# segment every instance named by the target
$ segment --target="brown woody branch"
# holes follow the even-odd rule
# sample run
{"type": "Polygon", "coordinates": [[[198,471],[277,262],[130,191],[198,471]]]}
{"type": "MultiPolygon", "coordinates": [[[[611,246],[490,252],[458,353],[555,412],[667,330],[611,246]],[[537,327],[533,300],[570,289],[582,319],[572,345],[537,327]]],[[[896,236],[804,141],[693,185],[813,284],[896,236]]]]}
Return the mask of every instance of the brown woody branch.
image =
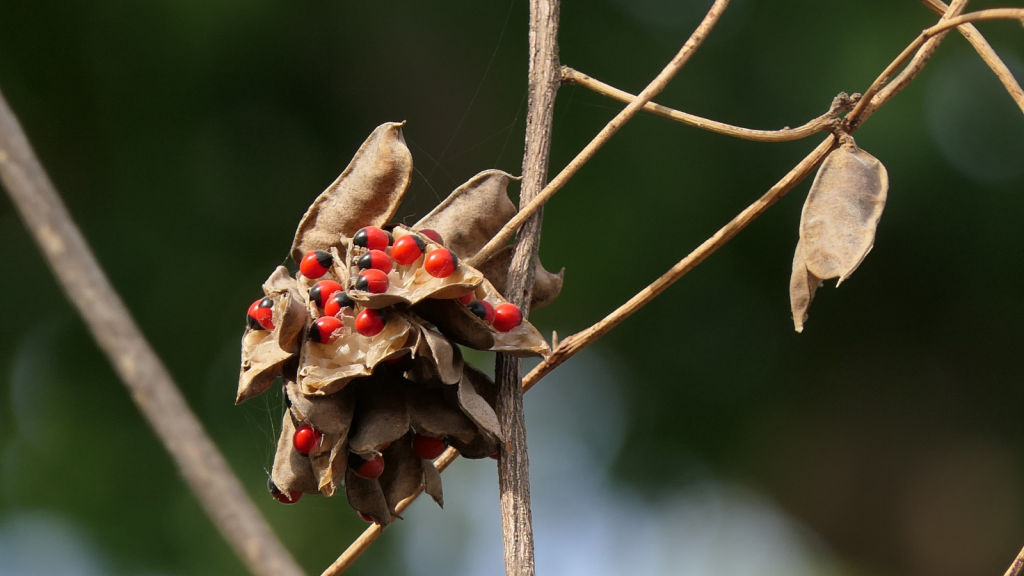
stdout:
{"type": "Polygon", "coordinates": [[[62,288],[113,365],[136,404],[176,463],[181,473],[211,519],[251,572],[260,576],[301,576],[303,572],[275,536],[188,405],[167,370],[149,344],[101,268],[37,158],[16,117],[0,93],[0,178],[62,288]]]}
{"type": "MultiPolygon", "coordinates": [[[[645,111],[701,129],[741,139],[765,142],[783,142],[801,139],[819,132],[830,130],[838,120],[841,113],[849,111],[852,107],[852,102],[836,100],[829,111],[799,127],[776,130],[758,130],[734,126],[673,109],[650,101],[642,107],[645,111]]],[[[562,66],[562,81],[587,88],[595,92],[627,104],[635,100],[636,96],[607,84],[567,66],[562,66]]]]}
{"type": "MultiPolygon", "coordinates": [[[[1011,72],[984,37],[973,24],[963,24],[956,28],[975,49],[981,58],[991,69],[1023,112],[1024,112],[1024,91],[1016,80],[1011,72]]],[[[922,0],[922,2],[938,14],[944,14],[949,7],[940,0],[922,0]]]]}

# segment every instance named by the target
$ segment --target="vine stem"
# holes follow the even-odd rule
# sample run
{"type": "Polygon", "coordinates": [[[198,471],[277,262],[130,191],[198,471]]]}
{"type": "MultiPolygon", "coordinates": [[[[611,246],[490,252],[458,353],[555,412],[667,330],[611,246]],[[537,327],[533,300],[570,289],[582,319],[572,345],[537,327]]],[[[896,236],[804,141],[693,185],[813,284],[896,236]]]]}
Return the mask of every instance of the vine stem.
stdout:
{"type": "MultiPolygon", "coordinates": [[[[963,24],[956,28],[975,49],[983,60],[990,68],[1001,82],[1020,109],[1024,113],[1024,92],[1012,73],[984,37],[973,24],[963,24]]],[[[935,12],[939,14],[944,14],[948,7],[942,0],[922,0],[922,2],[935,12]]]]}
{"type": "MultiPolygon", "coordinates": [[[[498,452],[498,475],[504,546],[505,571],[507,576],[534,576],[535,568],[528,458],[522,384],[522,359],[499,353],[494,361],[497,388],[496,411],[505,439],[498,452]]],[[[520,209],[529,204],[544,188],[547,181],[555,100],[560,83],[560,70],[558,51],[559,0],[530,0],[528,89],[529,93],[520,199],[520,209]]],[[[540,240],[543,211],[536,211],[519,229],[507,277],[505,296],[522,311],[524,319],[528,316],[540,240]]]]}
{"type": "Polygon", "coordinates": [[[180,472],[211,519],[251,572],[259,576],[301,576],[303,572],[274,534],[213,442],[208,436],[165,367],[144,336],[102,269],[35,154],[16,117],[0,92],[0,179],[65,293],[114,367],[136,404],[176,463],[180,472]]]}
{"type": "Polygon", "coordinates": [[[521,207],[519,212],[478,252],[466,263],[472,266],[478,266],[503,247],[522,225],[577,173],[616,132],[639,112],[643,106],[663,90],[700,46],[717,22],[728,5],[730,0],[716,0],[702,21],[680,50],[666,66],[639,95],[608,123],[577,155],[574,159],[559,172],[529,204],[521,207]]]}

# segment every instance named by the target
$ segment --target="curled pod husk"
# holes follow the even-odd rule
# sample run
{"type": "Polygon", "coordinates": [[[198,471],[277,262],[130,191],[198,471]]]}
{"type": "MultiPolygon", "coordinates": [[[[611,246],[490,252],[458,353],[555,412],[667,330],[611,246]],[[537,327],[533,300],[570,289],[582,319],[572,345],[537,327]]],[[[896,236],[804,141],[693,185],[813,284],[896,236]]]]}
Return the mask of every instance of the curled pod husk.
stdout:
{"type": "Polygon", "coordinates": [[[264,294],[274,300],[272,319],[275,329],[271,331],[247,328],[242,337],[241,365],[236,403],[240,403],[265,391],[282,371],[284,364],[298,353],[305,321],[304,299],[295,281],[284,267],[278,267],[263,286],[264,294]]]}
{"type": "Polygon", "coordinates": [[[413,350],[412,356],[414,377],[409,379],[419,382],[426,382],[439,381],[445,384],[457,384],[462,377],[464,362],[460,349],[439,333],[420,325],[420,338],[413,350]]]}
{"type": "Polygon", "coordinates": [[[307,339],[302,345],[298,373],[298,383],[303,393],[326,395],[339,391],[355,378],[369,376],[379,363],[410,353],[418,334],[408,316],[390,309],[386,315],[386,324],[381,332],[371,337],[361,336],[355,329],[355,316],[346,312],[338,316],[342,323],[340,333],[334,342],[327,344],[317,343],[307,339]]]}
{"type": "Polygon", "coordinates": [[[328,395],[307,395],[303,393],[295,380],[286,377],[285,391],[287,404],[296,420],[307,423],[323,433],[330,434],[347,435],[351,425],[355,407],[354,392],[346,388],[338,392],[328,395]]]}
{"type": "Polygon", "coordinates": [[[352,508],[368,517],[385,528],[390,524],[392,515],[378,479],[366,479],[357,475],[350,467],[346,473],[346,479],[345,483],[347,500],[352,508]]]}
{"type": "Polygon", "coordinates": [[[318,490],[325,496],[330,497],[334,495],[338,486],[343,483],[347,471],[348,447],[346,434],[323,434],[319,443],[309,455],[311,466],[318,483],[318,490]]]}
{"type": "Polygon", "coordinates": [[[424,263],[430,252],[444,247],[431,239],[402,226],[395,226],[391,233],[396,241],[404,236],[412,234],[417,235],[426,247],[425,253],[409,265],[394,264],[388,276],[389,284],[386,292],[375,294],[355,289],[358,272],[355,263],[369,250],[353,245],[348,252],[350,272],[349,293],[352,299],[370,308],[377,309],[396,304],[413,305],[427,298],[442,299],[457,298],[473,291],[484,279],[483,274],[459,260],[455,270],[448,276],[441,278],[430,275],[424,267],[424,263]]]}
{"type": "Polygon", "coordinates": [[[290,412],[286,410],[283,417],[282,426],[271,474],[271,481],[281,491],[287,493],[294,492],[315,493],[320,491],[317,477],[313,470],[309,457],[300,453],[294,448],[293,439],[296,428],[294,420],[290,412]]]}
{"type": "Polygon", "coordinates": [[[442,483],[440,473],[433,462],[424,460],[422,463],[422,467],[424,479],[424,490],[442,509],[444,503],[443,496],[442,483]]]}
{"type": "Polygon", "coordinates": [[[418,434],[435,438],[459,439],[459,441],[469,443],[476,439],[480,432],[474,422],[462,411],[458,405],[446,398],[445,389],[438,387],[429,387],[417,384],[409,384],[405,389],[411,426],[418,434]]]}
{"type": "MultiPolygon", "coordinates": [[[[508,196],[507,189],[510,182],[519,179],[499,170],[487,170],[478,174],[454,191],[432,211],[413,226],[414,230],[433,229],[441,235],[446,247],[456,252],[459,257],[467,260],[473,257],[518,211],[508,196]]],[[[536,278],[532,292],[531,309],[538,309],[552,302],[561,290],[564,270],[555,275],[545,269],[538,260],[536,267],[536,278]]],[[[477,267],[501,294],[505,294],[505,285],[513,248],[509,246],[498,251],[477,267]]]]}
{"type": "MultiPolygon", "coordinates": [[[[550,353],[550,347],[536,328],[524,319],[520,325],[507,332],[501,332],[472,313],[469,308],[455,300],[441,300],[429,299],[421,302],[413,309],[415,313],[438,328],[441,333],[453,342],[475,349],[502,352],[515,356],[545,356],[550,353]]],[[[477,300],[489,302],[493,307],[507,302],[489,282],[485,280],[474,290],[474,296],[477,300]]]]}
{"type": "Polygon", "coordinates": [[[400,517],[396,509],[400,502],[416,493],[424,483],[423,462],[414,452],[411,444],[413,434],[409,433],[393,443],[382,452],[385,463],[384,471],[378,480],[390,513],[396,517],[400,517]]]}
{"type": "Polygon", "coordinates": [[[403,123],[386,123],[378,127],[361,146],[346,169],[314,202],[300,221],[293,243],[291,253],[297,263],[306,252],[325,249],[337,245],[339,237],[351,237],[363,226],[383,226],[395,213],[410,182],[412,170],[412,158],[402,134],[403,123]]]}
{"type": "Polygon", "coordinates": [[[405,393],[403,379],[391,371],[383,370],[369,377],[358,380],[354,388],[356,408],[349,437],[349,448],[351,452],[367,458],[371,458],[381,453],[383,447],[396,441],[410,430],[410,420],[405,393]]]}
{"type": "Polygon", "coordinates": [[[842,145],[827,156],[818,171],[804,205],[801,217],[799,244],[795,253],[793,272],[790,285],[795,328],[802,332],[807,310],[815,290],[822,280],[837,278],[837,287],[854,272],[873,246],[877,225],[883,211],[888,191],[888,178],[886,170],[880,161],[857,147],[852,137],[844,136],[842,145]]]}

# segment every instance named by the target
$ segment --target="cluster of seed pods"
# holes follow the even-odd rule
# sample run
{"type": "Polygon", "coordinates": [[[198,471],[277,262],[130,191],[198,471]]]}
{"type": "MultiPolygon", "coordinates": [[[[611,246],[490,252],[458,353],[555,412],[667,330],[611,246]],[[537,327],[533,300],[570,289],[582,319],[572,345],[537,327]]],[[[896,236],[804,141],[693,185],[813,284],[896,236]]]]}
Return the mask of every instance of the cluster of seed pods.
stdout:
{"type": "MultiPolygon", "coordinates": [[[[291,253],[299,268],[294,274],[282,265],[263,283],[264,296],[250,306],[243,340],[237,403],[259,395],[280,378],[286,407],[268,488],[275,499],[288,504],[311,492],[331,497],[341,488],[358,515],[386,527],[397,514],[398,503],[422,489],[442,504],[441,479],[433,461],[450,445],[466,458],[477,459],[494,455],[503,437],[494,408],[497,392],[490,378],[463,360],[462,347],[527,356],[544,356],[551,351],[543,337],[502,294],[512,252],[510,246],[483,260],[478,269],[465,264],[517,212],[506,194],[512,175],[489,169],[470,179],[415,225],[390,225],[411,178],[411,159],[398,122],[377,127],[339,178],[316,199],[298,225],[291,253]]],[[[539,264],[530,306],[536,309],[552,301],[561,289],[562,275],[549,273],[539,264]]]]}

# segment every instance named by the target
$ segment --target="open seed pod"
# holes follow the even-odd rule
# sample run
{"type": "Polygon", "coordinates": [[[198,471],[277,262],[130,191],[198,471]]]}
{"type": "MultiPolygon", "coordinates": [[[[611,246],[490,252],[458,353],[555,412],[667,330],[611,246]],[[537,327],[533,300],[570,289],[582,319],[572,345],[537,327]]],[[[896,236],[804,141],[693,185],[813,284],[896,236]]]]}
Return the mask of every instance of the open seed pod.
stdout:
{"type": "MultiPolygon", "coordinates": [[[[469,307],[455,300],[439,300],[429,299],[421,302],[412,309],[416,314],[437,327],[442,334],[454,342],[474,349],[502,352],[516,356],[545,356],[550,353],[550,347],[536,328],[525,319],[517,326],[506,332],[499,331],[491,324],[475,315],[469,307]]],[[[474,292],[474,299],[495,307],[508,302],[488,281],[483,281],[474,292]]]]}
{"type": "Polygon", "coordinates": [[[827,156],[818,171],[804,205],[801,217],[799,242],[795,253],[790,288],[791,304],[796,332],[801,332],[807,316],[807,310],[818,286],[826,279],[837,278],[837,287],[853,273],[873,247],[876,229],[886,201],[888,188],[887,171],[880,161],[857,147],[852,137],[845,135],[842,139],[842,145],[827,156]]]}
{"type": "Polygon", "coordinates": [[[309,457],[298,452],[293,445],[293,439],[296,429],[294,418],[289,411],[285,411],[282,423],[282,427],[275,456],[270,480],[272,485],[282,492],[287,493],[295,492],[306,493],[319,493],[319,482],[311,464],[309,457]]]}
{"type": "Polygon", "coordinates": [[[281,372],[285,362],[297,354],[305,321],[303,298],[298,289],[296,282],[284,267],[278,267],[263,286],[264,294],[273,301],[272,313],[273,331],[249,326],[242,337],[241,365],[236,404],[265,391],[281,372]]]}
{"type": "Polygon", "coordinates": [[[413,329],[413,324],[407,315],[393,311],[388,311],[384,328],[376,335],[369,337],[359,334],[355,329],[356,318],[349,314],[340,314],[341,327],[332,335],[337,338],[331,343],[318,343],[308,339],[302,344],[298,374],[298,383],[304,393],[326,395],[340,390],[354,378],[369,376],[379,363],[408,354],[417,340],[418,331],[413,329]]]}
{"type": "MultiPolygon", "coordinates": [[[[466,265],[456,256],[452,261],[452,270],[443,277],[432,275],[426,261],[435,250],[449,250],[430,238],[402,226],[395,226],[391,232],[396,244],[405,236],[414,236],[418,243],[424,247],[420,256],[413,261],[404,265],[397,262],[389,262],[390,271],[386,274],[388,281],[386,291],[375,293],[358,289],[359,268],[357,264],[364,256],[370,255],[371,250],[354,245],[348,252],[348,263],[350,274],[349,293],[354,300],[370,308],[377,309],[396,304],[412,305],[426,298],[444,299],[457,298],[469,293],[483,281],[483,275],[475,269],[466,265]]],[[[393,254],[390,246],[384,254],[390,258],[393,254]]]]}

